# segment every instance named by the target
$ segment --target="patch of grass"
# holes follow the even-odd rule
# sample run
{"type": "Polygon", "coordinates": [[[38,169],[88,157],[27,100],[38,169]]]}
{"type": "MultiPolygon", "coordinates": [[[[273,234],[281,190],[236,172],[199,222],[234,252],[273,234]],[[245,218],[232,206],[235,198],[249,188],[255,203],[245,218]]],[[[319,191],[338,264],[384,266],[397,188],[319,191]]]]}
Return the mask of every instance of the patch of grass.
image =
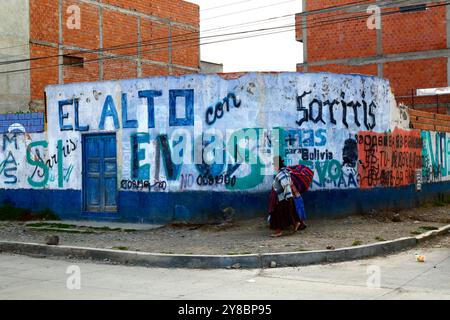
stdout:
{"type": "Polygon", "coordinates": [[[420,204],[419,207],[422,208],[427,208],[431,207],[431,204],[428,202],[424,202],[420,204]]]}
{"type": "Polygon", "coordinates": [[[449,195],[439,194],[437,198],[435,200],[429,201],[424,202],[419,205],[420,208],[441,207],[450,205],[450,197],[449,195]]]}
{"type": "Polygon", "coordinates": [[[418,228],[426,231],[436,230],[440,229],[438,227],[430,226],[422,226],[418,228]]]}
{"type": "Polygon", "coordinates": [[[60,220],[59,216],[57,215],[51,210],[47,208],[37,212],[35,215],[36,218],[40,220],[60,220]]]}
{"type": "Polygon", "coordinates": [[[439,200],[437,200],[433,202],[433,206],[436,207],[443,207],[447,205],[447,203],[439,200]]]}
{"type": "Polygon", "coordinates": [[[432,226],[420,226],[415,230],[410,233],[413,235],[419,235],[428,231],[436,230],[440,228],[432,226]]]}
{"type": "Polygon", "coordinates": [[[71,229],[76,229],[77,227],[78,226],[74,225],[59,223],[50,223],[41,222],[37,223],[29,223],[25,226],[39,228],[43,227],[42,228],[46,227],[47,228],[52,228],[71,229]]]}
{"type": "Polygon", "coordinates": [[[386,241],[383,237],[379,236],[375,237],[375,241],[376,240],[381,242],[386,241]]]}
{"type": "MultiPolygon", "coordinates": [[[[29,223],[25,226],[32,228],[35,228],[46,231],[49,229],[57,230],[64,229],[70,229],[74,232],[98,233],[99,232],[114,232],[125,231],[121,228],[99,227],[93,227],[79,226],[70,224],[58,223],[54,223],[39,222],[35,223],[29,223]]],[[[126,233],[127,232],[137,231],[132,229],[126,229],[126,233]]],[[[68,230],[60,230],[65,232],[68,230]]]]}
{"type": "Polygon", "coordinates": [[[77,229],[68,229],[44,227],[38,227],[40,228],[34,227],[30,227],[30,229],[37,231],[53,232],[64,233],[73,233],[80,234],[80,233],[87,234],[91,234],[96,232],[94,232],[89,230],[77,229]]]}
{"type": "Polygon", "coordinates": [[[112,249],[117,250],[127,251],[130,249],[126,246],[115,246],[113,247],[112,248],[112,249]]]}
{"type": "Polygon", "coordinates": [[[352,246],[357,246],[362,245],[362,241],[358,240],[354,240],[352,244],[352,246]]]}
{"type": "Polygon", "coordinates": [[[119,228],[111,228],[106,226],[104,227],[87,227],[94,230],[103,231],[120,231],[123,229],[119,228]]]}
{"type": "Polygon", "coordinates": [[[31,216],[31,212],[32,211],[14,207],[11,203],[4,203],[4,204],[0,206],[0,220],[5,221],[18,221],[23,220],[26,216],[31,216]]]}
{"type": "Polygon", "coordinates": [[[228,255],[245,255],[252,254],[252,252],[245,251],[243,252],[230,252],[226,254],[228,255]]]}

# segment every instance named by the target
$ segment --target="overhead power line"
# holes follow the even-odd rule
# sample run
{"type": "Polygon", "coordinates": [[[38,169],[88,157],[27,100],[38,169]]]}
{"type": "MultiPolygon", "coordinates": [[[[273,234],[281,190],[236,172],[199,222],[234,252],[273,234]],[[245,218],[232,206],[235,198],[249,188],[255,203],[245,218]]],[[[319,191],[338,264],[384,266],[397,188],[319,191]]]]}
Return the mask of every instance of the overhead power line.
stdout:
{"type": "MultiPolygon", "coordinates": [[[[270,30],[295,27],[297,25],[293,25],[279,26],[277,27],[261,29],[253,30],[249,30],[242,32],[232,33],[213,36],[205,37],[203,38],[225,37],[223,36],[237,35],[245,33],[266,31],[270,30]]],[[[337,23],[366,18],[367,14],[355,16],[349,18],[341,19],[335,19],[327,21],[327,23],[322,23],[314,25],[309,25],[308,28],[317,27],[337,23]]],[[[42,66],[31,68],[15,70],[0,72],[0,74],[17,72],[30,70],[41,69],[58,66],[64,64],[58,64],[56,65],[42,66]]],[[[115,57],[102,57],[94,59],[84,60],[85,63],[111,59],[119,59],[127,56],[120,55],[115,57]]],[[[197,36],[196,38],[184,39],[177,41],[172,42],[181,42],[196,41],[200,39],[197,36]]],[[[163,48],[158,48],[147,51],[143,51],[140,53],[152,52],[169,49],[167,47],[161,47],[163,48]]],[[[201,44],[201,45],[221,42],[235,40],[239,40],[239,38],[235,38],[231,39],[220,40],[220,41],[201,44]]],[[[393,11],[382,13],[385,15],[396,13],[401,11],[393,11]]],[[[443,6],[442,5],[433,5],[436,6],[443,6]]],[[[407,0],[403,0],[402,2],[408,1],[407,0]]],[[[254,35],[257,36],[262,36],[260,35],[254,35]]],[[[163,42],[163,44],[168,42],[163,42]]],[[[197,46],[197,43],[194,45],[197,46]]]]}
{"type": "MultiPolygon", "coordinates": [[[[157,38],[150,40],[140,42],[134,42],[128,43],[107,47],[74,51],[63,53],[65,54],[58,54],[45,56],[41,56],[32,58],[11,60],[0,62],[0,65],[20,63],[60,57],[67,55],[72,55],[94,53],[103,53],[108,51],[112,51],[138,47],[139,45],[146,46],[149,42],[153,42],[159,40],[168,40],[166,36],[161,38],[157,38]]],[[[210,29],[202,32],[202,34],[220,30],[224,30],[241,26],[259,24],[265,23],[287,18],[296,15],[295,14],[291,14],[274,17],[243,23],[221,27],[210,29]]],[[[337,5],[324,8],[326,9],[334,9],[352,6],[366,2],[371,0],[363,0],[349,3],[342,5],[337,5]]],[[[175,39],[190,35],[196,35],[200,32],[194,32],[184,33],[172,37],[172,41],[175,39]]],[[[343,13],[339,14],[335,14],[334,17],[350,14],[348,13],[343,13]]],[[[329,17],[321,17],[315,21],[325,20],[329,17]]],[[[409,0],[402,0],[396,3],[406,2],[409,0]]],[[[318,10],[311,10],[310,13],[316,12],[318,10]]]]}
{"type": "MultiPolygon", "coordinates": [[[[306,14],[312,14],[319,11],[324,10],[346,8],[350,8],[368,2],[373,2],[373,0],[361,0],[359,1],[351,2],[346,4],[340,5],[336,5],[314,10],[300,12],[299,15],[306,14]]],[[[295,14],[290,14],[278,17],[269,18],[245,23],[228,26],[211,29],[202,32],[208,32],[228,28],[235,26],[239,26],[244,25],[253,24],[253,22],[257,22],[261,21],[261,22],[269,20],[285,18],[296,15],[298,13],[293,13],[295,14]]],[[[19,45],[0,48],[2,50],[14,48],[19,47],[28,46],[31,44],[29,43],[19,45]]],[[[221,6],[215,7],[213,8],[219,8],[225,6],[230,6],[236,4],[253,1],[254,0],[244,0],[246,1],[241,1],[221,6]]],[[[98,51],[105,50],[114,50],[115,46],[107,48],[101,48],[93,49],[98,51]]],[[[191,33],[181,34],[176,37],[192,34],[199,33],[197,32],[192,32],[191,33]]],[[[78,53],[86,53],[88,50],[80,51],[78,53]]],[[[382,3],[378,5],[381,7],[386,4],[382,3]]],[[[251,9],[254,10],[258,9],[262,7],[258,7],[251,9]]],[[[37,57],[33,59],[36,60],[41,58],[37,57]]],[[[242,11],[234,13],[234,14],[238,14],[242,11]]],[[[78,52],[73,52],[72,54],[77,54],[78,52]]],[[[17,63],[23,62],[25,61],[17,61],[17,63]]],[[[132,44],[137,44],[139,42],[135,42],[132,44]]],[[[404,0],[398,2],[406,2],[404,0]]],[[[389,0],[384,2],[389,3],[389,0]]],[[[277,3],[273,5],[278,5],[277,3]]],[[[133,43],[126,43],[131,44],[133,43]]]]}
{"type": "Polygon", "coordinates": [[[223,5],[212,7],[207,8],[199,10],[202,12],[205,11],[215,10],[215,9],[227,7],[250,2],[255,0],[245,0],[243,1],[239,1],[223,5]]]}
{"type": "MultiPolygon", "coordinates": [[[[221,27],[206,30],[201,32],[204,33],[219,30],[228,29],[234,27],[252,24],[255,22],[263,22],[271,20],[288,18],[297,14],[298,13],[294,13],[276,17],[268,18],[254,21],[221,27]]],[[[91,53],[114,50],[121,47],[122,45],[133,44],[138,44],[138,42],[133,42],[114,46],[101,48],[91,49],[93,50],[74,51],[68,54],[91,53]]],[[[373,0],[360,0],[342,5],[330,6],[322,9],[326,10],[331,9],[347,8],[373,0]]],[[[27,62],[23,60],[10,60],[4,64],[27,62]]],[[[33,60],[37,60],[49,58],[53,58],[55,56],[43,56],[41,57],[32,58],[33,60]]],[[[302,12],[299,14],[311,14],[320,10],[311,10],[302,12]]],[[[178,35],[174,37],[174,38],[192,34],[197,34],[197,31],[178,35]]],[[[28,44],[20,45],[18,46],[30,46],[29,42],[28,44]]],[[[1,49],[6,49],[13,48],[15,47],[6,47],[1,49]]],[[[166,39],[165,38],[153,39],[156,40],[166,39]]],[[[408,0],[403,0],[403,2],[408,0]]]]}
{"type": "Polygon", "coordinates": [[[255,8],[251,8],[232,12],[221,15],[210,17],[211,18],[202,19],[202,22],[210,20],[228,16],[238,14],[244,13],[246,12],[258,10],[271,7],[277,6],[285,4],[294,2],[298,2],[298,0],[289,0],[283,2],[277,3],[261,6],[255,8]]]}
{"type": "MultiPolygon", "coordinates": [[[[183,42],[196,41],[193,45],[187,46],[189,47],[205,45],[229,41],[232,41],[249,38],[291,31],[291,29],[302,24],[292,24],[294,25],[289,25],[253,30],[212,36],[202,38],[214,38],[260,32],[258,34],[248,35],[247,36],[208,42],[198,44],[197,42],[201,39],[198,37],[171,42],[183,42]],[[279,29],[288,29],[286,30],[276,31],[268,33],[266,32],[279,29]]],[[[360,15],[356,15],[342,19],[330,19],[327,21],[307,26],[304,27],[308,28],[319,27],[327,25],[357,20],[368,17],[367,13],[360,15]]],[[[31,70],[48,68],[63,65],[61,64],[54,65],[42,66],[31,68],[0,72],[0,74],[4,74],[18,72],[23,72],[31,70]]],[[[110,56],[108,57],[102,57],[94,59],[85,60],[84,63],[94,62],[102,60],[125,58],[122,56],[110,56]]],[[[167,49],[169,47],[162,47],[149,50],[150,51],[140,51],[143,53],[154,52],[167,49]]],[[[394,11],[384,12],[380,14],[384,16],[394,14],[401,12],[399,9],[394,11]]],[[[428,8],[446,6],[450,4],[447,2],[443,4],[428,5],[428,8]]],[[[178,48],[186,48],[184,47],[175,46],[178,48]]],[[[403,2],[408,0],[404,0],[403,2]]]]}

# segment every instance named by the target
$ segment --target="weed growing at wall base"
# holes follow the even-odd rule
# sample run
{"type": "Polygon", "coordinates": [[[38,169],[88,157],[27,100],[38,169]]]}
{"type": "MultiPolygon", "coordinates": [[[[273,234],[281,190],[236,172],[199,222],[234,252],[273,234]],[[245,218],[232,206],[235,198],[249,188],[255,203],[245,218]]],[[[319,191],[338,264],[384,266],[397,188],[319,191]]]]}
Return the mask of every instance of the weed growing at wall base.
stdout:
{"type": "Polygon", "coordinates": [[[61,220],[54,212],[49,209],[45,209],[37,212],[33,212],[28,209],[18,208],[8,202],[4,202],[0,207],[0,221],[19,221],[42,220],[61,220]]]}

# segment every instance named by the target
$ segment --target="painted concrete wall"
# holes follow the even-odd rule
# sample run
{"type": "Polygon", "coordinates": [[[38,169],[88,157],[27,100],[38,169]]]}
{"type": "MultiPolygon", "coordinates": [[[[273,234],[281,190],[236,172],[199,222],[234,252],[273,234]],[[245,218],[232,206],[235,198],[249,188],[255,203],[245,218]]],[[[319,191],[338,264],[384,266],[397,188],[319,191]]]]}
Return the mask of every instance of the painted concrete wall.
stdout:
{"type": "MultiPolygon", "coordinates": [[[[82,133],[108,132],[117,131],[117,148],[120,152],[119,161],[119,186],[128,191],[128,180],[148,180],[152,186],[157,181],[165,183],[165,192],[177,192],[186,190],[207,191],[267,191],[270,187],[273,173],[272,162],[273,156],[279,153],[286,158],[288,164],[303,162],[316,169],[315,189],[357,188],[356,153],[345,155],[346,141],[350,143],[349,152],[355,152],[356,145],[349,142],[361,131],[385,132],[390,127],[389,110],[391,99],[388,83],[380,79],[357,76],[283,74],[275,75],[249,74],[234,80],[224,80],[216,75],[208,76],[202,75],[177,78],[157,78],[49,87],[47,91],[48,101],[48,122],[54,125],[48,127],[49,152],[54,154],[57,140],[79,141],[82,133]],[[73,97],[78,99],[78,120],[82,131],[76,129],[73,97]],[[214,164],[208,166],[207,161],[215,157],[214,164]],[[337,185],[338,179],[344,179],[344,185],[337,185]],[[67,103],[59,110],[60,101],[67,103]],[[210,176],[214,177],[214,183],[210,183],[210,176]],[[248,159],[242,159],[246,151],[248,159]]],[[[74,171],[78,172],[81,167],[81,152],[76,152],[73,158],[74,171]]],[[[81,189],[81,179],[74,179],[65,184],[66,188],[81,189]]]]}
{"type": "Polygon", "coordinates": [[[421,136],[423,144],[422,157],[422,166],[423,180],[426,182],[431,182],[450,181],[450,133],[446,132],[438,132],[422,131],[421,136]]]}
{"type": "MultiPolygon", "coordinates": [[[[216,75],[191,75],[180,77],[160,77],[107,82],[83,83],[47,87],[47,131],[43,133],[10,133],[3,136],[3,146],[0,151],[3,168],[0,179],[3,188],[0,199],[13,199],[18,203],[39,207],[49,206],[62,212],[63,217],[105,218],[103,214],[82,213],[83,159],[81,143],[83,135],[111,132],[116,134],[119,214],[106,217],[130,221],[163,222],[175,219],[204,220],[221,216],[220,209],[234,207],[240,217],[264,213],[273,177],[273,156],[281,155],[289,165],[300,163],[310,166],[316,172],[311,191],[305,194],[307,208],[312,216],[350,214],[382,207],[412,206],[422,199],[450,189],[445,182],[448,176],[449,140],[436,133],[409,130],[404,112],[396,107],[388,82],[380,78],[355,75],[282,73],[270,74],[250,73],[228,81],[216,75]],[[422,194],[415,193],[416,170],[423,165],[439,166],[439,179],[426,179],[422,194]]],[[[428,174],[426,166],[422,170],[424,177],[428,174]]]]}
{"type": "MultiPolygon", "coordinates": [[[[29,0],[2,0],[0,14],[0,61],[7,61],[30,58],[29,51],[29,0]]],[[[0,74],[0,112],[10,112],[28,110],[28,103],[30,99],[30,74],[28,70],[23,72],[7,74],[0,74]]],[[[14,64],[0,65],[0,72],[25,69],[29,69],[29,62],[23,62],[14,64]]]]}

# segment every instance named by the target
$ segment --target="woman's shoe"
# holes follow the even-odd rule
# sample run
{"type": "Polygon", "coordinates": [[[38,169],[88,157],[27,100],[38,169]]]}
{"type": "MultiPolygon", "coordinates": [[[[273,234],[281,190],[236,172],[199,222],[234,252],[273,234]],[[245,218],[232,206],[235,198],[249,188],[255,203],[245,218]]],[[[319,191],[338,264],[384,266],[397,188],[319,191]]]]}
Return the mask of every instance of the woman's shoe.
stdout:
{"type": "Polygon", "coordinates": [[[274,237],[278,237],[282,236],[282,231],[280,230],[275,230],[277,231],[269,236],[274,237]]]}
{"type": "Polygon", "coordinates": [[[294,230],[294,232],[297,232],[302,225],[302,223],[301,222],[297,222],[295,225],[294,230]]]}

